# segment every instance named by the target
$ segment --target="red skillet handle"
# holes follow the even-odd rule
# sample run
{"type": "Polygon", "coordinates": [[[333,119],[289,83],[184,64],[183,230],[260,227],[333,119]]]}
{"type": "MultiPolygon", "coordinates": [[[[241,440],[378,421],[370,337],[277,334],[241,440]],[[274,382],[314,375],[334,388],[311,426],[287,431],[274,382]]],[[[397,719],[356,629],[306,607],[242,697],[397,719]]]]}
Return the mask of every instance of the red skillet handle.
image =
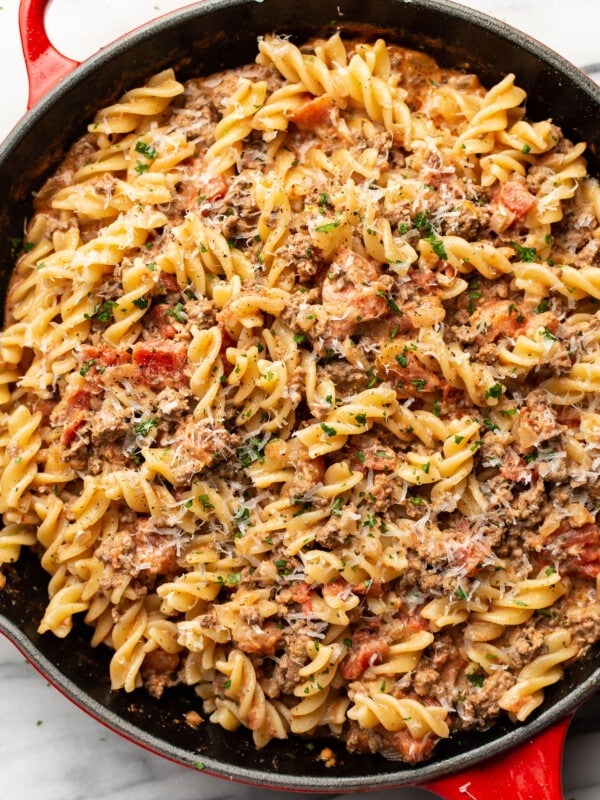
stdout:
{"type": "Polygon", "coordinates": [[[563,747],[568,727],[572,719],[571,715],[529,741],[504,755],[468,770],[423,784],[423,788],[433,791],[446,800],[530,800],[563,800],[561,775],[563,747]]]}
{"type": "Polygon", "coordinates": [[[39,101],[56,83],[74,70],[80,62],[67,58],[52,46],[46,32],[44,21],[44,13],[49,0],[21,0],[19,8],[19,27],[29,86],[29,95],[27,107],[29,109],[39,101]]]}

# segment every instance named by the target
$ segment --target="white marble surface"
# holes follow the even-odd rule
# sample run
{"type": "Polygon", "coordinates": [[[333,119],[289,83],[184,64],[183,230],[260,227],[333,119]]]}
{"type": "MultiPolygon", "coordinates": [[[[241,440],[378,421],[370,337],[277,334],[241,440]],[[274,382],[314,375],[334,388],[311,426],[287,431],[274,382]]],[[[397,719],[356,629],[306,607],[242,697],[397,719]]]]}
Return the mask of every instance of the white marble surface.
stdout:
{"type": "MultiPolygon", "coordinates": [[[[256,800],[281,796],[293,800],[301,795],[243,787],[172,764],[131,744],[81,712],[42,679],[7,640],[0,637],[0,800],[158,800],[167,797],[173,800],[256,800]]],[[[600,2],[593,0],[470,0],[466,5],[495,16],[532,35],[580,67],[596,64],[593,76],[600,81],[600,2]]],[[[134,26],[186,4],[185,0],[53,0],[46,19],[51,40],[67,55],[80,60],[134,26]]],[[[0,140],[25,112],[27,91],[17,26],[18,0],[0,0],[0,140]]],[[[596,731],[583,734],[570,733],[566,743],[563,774],[566,800],[598,800],[600,796],[600,719],[596,731]]],[[[425,800],[433,795],[419,788],[372,792],[369,797],[374,800],[425,800]]]]}

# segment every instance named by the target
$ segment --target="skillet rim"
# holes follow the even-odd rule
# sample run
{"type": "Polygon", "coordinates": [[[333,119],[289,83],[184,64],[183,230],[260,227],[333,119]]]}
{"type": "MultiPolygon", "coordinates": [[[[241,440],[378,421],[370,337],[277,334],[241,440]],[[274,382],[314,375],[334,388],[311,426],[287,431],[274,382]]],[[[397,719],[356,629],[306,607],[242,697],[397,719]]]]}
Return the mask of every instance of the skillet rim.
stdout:
{"type": "MultiPolygon", "coordinates": [[[[465,754],[449,758],[441,762],[433,760],[409,769],[399,762],[403,769],[383,776],[375,774],[349,778],[337,776],[333,778],[303,777],[303,783],[291,788],[309,791],[352,791],[412,784],[456,772],[523,743],[566,714],[592,694],[600,683],[600,665],[594,672],[533,719],[487,743],[471,749],[465,754]]],[[[171,13],[127,34],[81,64],[79,68],[48,93],[15,127],[0,146],[0,176],[3,162],[56,106],[57,102],[119,55],[123,55],[166,30],[180,28],[189,20],[224,10],[256,5],[242,0],[209,0],[171,13]]],[[[124,736],[162,756],[191,767],[199,755],[169,744],[126,720],[82,691],[46,657],[24,631],[2,614],[0,608],[0,629],[60,691],[102,723],[124,736]]],[[[559,72],[589,96],[597,111],[600,106],[600,88],[589,77],[545,45],[513,27],[473,9],[443,0],[388,0],[387,5],[408,6],[436,11],[485,30],[530,53],[559,72]]],[[[290,781],[296,783],[301,777],[268,773],[236,765],[236,780],[266,787],[290,789],[290,781]]],[[[208,774],[230,778],[229,765],[202,754],[208,774]]],[[[262,6],[279,5],[273,0],[267,0],[262,6]]]]}

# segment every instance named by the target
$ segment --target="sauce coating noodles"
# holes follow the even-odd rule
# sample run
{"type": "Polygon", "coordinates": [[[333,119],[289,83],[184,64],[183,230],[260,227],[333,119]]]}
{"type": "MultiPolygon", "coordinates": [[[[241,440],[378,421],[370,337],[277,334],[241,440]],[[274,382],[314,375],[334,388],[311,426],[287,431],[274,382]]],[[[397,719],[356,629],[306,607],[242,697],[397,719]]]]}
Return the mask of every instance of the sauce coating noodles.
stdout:
{"type": "Polygon", "coordinates": [[[431,757],[436,742],[458,730],[489,727],[500,714],[522,722],[543,702],[544,689],[600,638],[598,505],[600,456],[600,189],[588,173],[583,144],[570,142],[553,120],[529,121],[525,93],[510,74],[488,89],[475,76],[441,68],[425,55],[384,42],[348,40],[338,34],[299,47],[283,36],[262,37],[255,64],[182,83],[167,69],[102,110],[38,194],[9,289],[0,349],[2,363],[0,435],[0,564],[16,561],[23,546],[36,549],[49,576],[49,603],[38,630],[67,638],[77,614],[93,629],[92,644],[111,648],[110,676],[114,691],[140,688],[168,701],[169,686],[187,684],[204,718],[228,729],[250,728],[257,748],[290,735],[332,735],[352,749],[415,763],[431,757]]]}

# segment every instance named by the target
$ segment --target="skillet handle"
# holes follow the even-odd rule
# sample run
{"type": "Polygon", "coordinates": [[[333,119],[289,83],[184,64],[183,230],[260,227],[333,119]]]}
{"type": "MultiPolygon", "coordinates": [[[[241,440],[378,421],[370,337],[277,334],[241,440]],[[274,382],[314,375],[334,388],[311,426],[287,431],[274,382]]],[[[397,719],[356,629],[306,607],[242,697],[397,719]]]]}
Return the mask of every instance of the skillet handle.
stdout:
{"type": "Polygon", "coordinates": [[[69,74],[81,63],[68,58],[53,47],[46,32],[44,21],[44,13],[49,0],[21,0],[19,8],[19,28],[29,87],[28,110],[34,105],[57,83],[69,74]]]}
{"type": "Polygon", "coordinates": [[[422,784],[423,788],[429,789],[446,800],[515,800],[562,800],[562,756],[565,737],[573,715],[569,716],[524,744],[491,761],[464,771],[422,784]]]}

